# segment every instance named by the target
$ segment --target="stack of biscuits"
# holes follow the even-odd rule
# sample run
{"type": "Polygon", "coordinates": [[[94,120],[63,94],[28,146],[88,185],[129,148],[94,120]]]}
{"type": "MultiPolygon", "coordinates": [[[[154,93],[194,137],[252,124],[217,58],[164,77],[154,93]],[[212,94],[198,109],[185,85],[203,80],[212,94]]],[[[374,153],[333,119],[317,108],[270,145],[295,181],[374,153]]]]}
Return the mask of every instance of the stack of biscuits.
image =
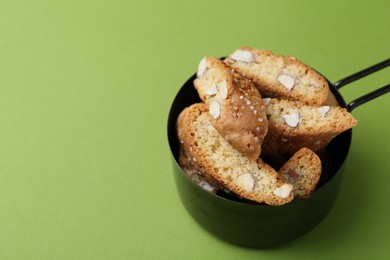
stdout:
{"type": "Polygon", "coordinates": [[[296,58],[277,55],[271,52],[242,46],[224,60],[213,57],[205,57],[200,61],[194,85],[202,102],[187,107],[180,114],[177,120],[177,133],[181,145],[179,159],[179,163],[184,172],[195,182],[208,191],[215,193],[219,190],[224,190],[246,200],[272,205],[282,205],[291,201],[295,198],[308,198],[317,186],[322,171],[321,160],[316,153],[326,147],[335,136],[355,126],[358,121],[345,109],[328,102],[330,93],[327,81],[319,74],[296,58]],[[288,155],[288,160],[277,170],[264,161],[264,156],[288,155]]]}

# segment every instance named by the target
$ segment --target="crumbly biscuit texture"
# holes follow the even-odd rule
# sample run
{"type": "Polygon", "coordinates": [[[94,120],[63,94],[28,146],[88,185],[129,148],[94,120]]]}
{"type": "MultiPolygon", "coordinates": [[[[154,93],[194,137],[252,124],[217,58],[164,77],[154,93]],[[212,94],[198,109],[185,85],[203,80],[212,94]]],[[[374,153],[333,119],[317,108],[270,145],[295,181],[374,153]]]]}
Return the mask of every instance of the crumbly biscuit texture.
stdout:
{"type": "Polygon", "coordinates": [[[269,124],[269,131],[263,142],[262,149],[264,154],[292,154],[305,147],[314,151],[320,150],[326,146],[337,135],[355,126],[358,122],[345,108],[328,106],[310,106],[300,102],[276,99],[265,99],[267,117],[269,124]]]}
{"type": "Polygon", "coordinates": [[[316,106],[320,106],[326,103],[329,92],[329,86],[327,81],[318,73],[304,63],[293,57],[284,57],[281,55],[277,55],[270,51],[247,47],[241,47],[224,60],[226,64],[254,82],[259,91],[263,97],[277,98],[291,100],[298,100],[307,104],[316,106]]]}
{"type": "Polygon", "coordinates": [[[178,136],[184,151],[195,164],[198,171],[203,174],[211,176],[225,187],[243,198],[261,203],[265,203],[271,205],[281,205],[287,203],[293,199],[292,185],[283,181],[276,171],[260,159],[253,161],[238,151],[226,140],[222,136],[214,127],[211,123],[213,119],[209,112],[209,107],[205,104],[194,104],[187,108],[180,114],[177,122],[178,136]]]}
{"type": "Polygon", "coordinates": [[[209,180],[208,180],[192,165],[193,163],[190,157],[187,156],[182,148],[180,150],[179,157],[178,161],[181,168],[186,175],[194,182],[204,189],[210,192],[215,194],[218,190],[218,186],[213,182],[209,180]]]}
{"type": "Polygon", "coordinates": [[[251,81],[227,67],[220,59],[213,57],[204,57],[201,61],[198,67],[197,77],[194,81],[195,86],[201,99],[205,102],[212,119],[212,124],[227,141],[236,149],[252,160],[256,160],[260,156],[261,150],[261,145],[268,129],[268,124],[265,112],[265,108],[260,94],[251,81]]]}
{"type": "Polygon", "coordinates": [[[322,167],[320,158],[314,152],[306,148],[302,148],[294,154],[279,170],[278,172],[283,179],[287,182],[293,185],[294,189],[293,190],[295,198],[306,198],[310,197],[312,193],[316,188],[321,175],[322,167]]]}

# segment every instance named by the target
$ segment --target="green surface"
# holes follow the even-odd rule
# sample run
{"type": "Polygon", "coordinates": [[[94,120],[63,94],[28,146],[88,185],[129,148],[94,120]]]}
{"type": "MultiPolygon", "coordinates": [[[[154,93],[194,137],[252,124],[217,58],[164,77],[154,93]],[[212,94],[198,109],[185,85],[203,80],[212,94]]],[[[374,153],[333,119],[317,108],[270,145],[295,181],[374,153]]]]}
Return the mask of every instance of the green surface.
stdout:
{"type": "MultiPolygon", "coordinates": [[[[390,1],[161,1],[69,0],[65,1],[39,0],[35,1],[1,0],[0,7],[0,259],[269,259],[385,259],[390,257],[388,246],[390,239],[390,181],[389,94],[356,109],[353,114],[361,122],[354,130],[353,143],[339,199],[327,219],[309,234],[293,242],[274,249],[255,250],[229,245],[211,236],[192,221],[181,205],[175,189],[166,135],[166,124],[169,107],[177,91],[187,78],[194,73],[203,55],[226,56],[240,46],[247,45],[297,57],[315,68],[334,81],[390,57],[390,1]]],[[[390,81],[390,68],[341,90],[347,102],[390,81]]]]}

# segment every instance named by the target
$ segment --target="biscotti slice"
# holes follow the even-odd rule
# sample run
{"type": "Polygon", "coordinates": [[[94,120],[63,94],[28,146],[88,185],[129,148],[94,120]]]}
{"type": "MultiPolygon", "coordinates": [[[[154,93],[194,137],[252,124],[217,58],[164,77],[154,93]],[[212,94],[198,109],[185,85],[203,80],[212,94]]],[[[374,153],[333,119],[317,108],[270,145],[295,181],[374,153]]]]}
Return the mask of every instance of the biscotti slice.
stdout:
{"type": "Polygon", "coordinates": [[[329,91],[329,87],[327,82],[322,76],[305,64],[297,59],[292,57],[284,57],[281,55],[276,55],[270,51],[247,47],[240,47],[225,60],[226,64],[253,81],[263,97],[267,97],[301,101],[310,105],[320,106],[325,104],[329,91]]]}
{"type": "Polygon", "coordinates": [[[321,161],[317,154],[310,150],[311,149],[303,148],[298,151],[282,166],[278,172],[283,179],[287,182],[293,185],[294,189],[293,190],[295,198],[306,198],[310,196],[317,186],[319,180],[321,175],[322,168],[321,161]]]}
{"type": "Polygon", "coordinates": [[[358,122],[345,108],[328,106],[314,107],[316,106],[309,106],[299,102],[277,99],[265,99],[267,117],[269,122],[269,131],[263,143],[262,149],[264,154],[293,154],[301,148],[305,147],[313,151],[317,151],[323,148],[337,135],[355,126],[358,122]]]}
{"type": "Polygon", "coordinates": [[[178,137],[185,152],[195,164],[192,164],[198,171],[205,175],[210,175],[228,189],[243,198],[261,203],[265,203],[271,205],[281,205],[287,203],[293,199],[292,185],[285,183],[275,170],[259,159],[257,162],[250,159],[238,151],[227,141],[218,132],[211,123],[212,118],[208,110],[208,106],[204,104],[194,104],[184,110],[178,117],[177,124],[178,137]]]}
{"type": "Polygon", "coordinates": [[[220,59],[213,57],[204,57],[201,61],[198,68],[197,77],[194,81],[194,85],[198,92],[201,99],[206,103],[209,108],[209,112],[212,117],[212,124],[227,141],[231,143],[233,147],[251,159],[256,160],[259,156],[261,152],[261,144],[267,132],[268,124],[262,99],[259,92],[249,80],[234,72],[223,63],[220,59]]]}

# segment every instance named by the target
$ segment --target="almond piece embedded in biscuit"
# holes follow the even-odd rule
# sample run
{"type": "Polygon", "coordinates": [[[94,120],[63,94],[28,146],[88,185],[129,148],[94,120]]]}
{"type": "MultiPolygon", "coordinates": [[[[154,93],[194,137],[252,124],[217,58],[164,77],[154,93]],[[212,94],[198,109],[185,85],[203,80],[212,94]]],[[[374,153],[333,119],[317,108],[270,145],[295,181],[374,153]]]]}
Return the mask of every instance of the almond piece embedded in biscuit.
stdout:
{"type": "Polygon", "coordinates": [[[281,186],[277,188],[273,191],[273,194],[282,198],[285,198],[289,197],[291,192],[293,188],[294,187],[290,184],[289,184],[286,183],[281,186]]]}
{"type": "Polygon", "coordinates": [[[207,66],[205,58],[203,58],[200,62],[198,67],[197,76],[198,77],[202,77],[204,75],[206,70],[207,70],[207,66]]]}
{"type": "Polygon", "coordinates": [[[217,84],[215,83],[213,83],[206,93],[206,95],[211,96],[216,95],[218,91],[217,88],[217,84]]]}
{"type": "Polygon", "coordinates": [[[262,99],[265,106],[268,106],[270,102],[271,98],[264,98],[262,99]]]}
{"type": "Polygon", "coordinates": [[[218,91],[220,96],[223,100],[227,99],[228,92],[227,85],[226,81],[224,81],[218,85],[218,91]]]}
{"type": "Polygon", "coordinates": [[[252,175],[253,174],[247,173],[243,174],[242,173],[239,177],[238,175],[237,181],[238,185],[243,188],[248,192],[253,190],[254,186],[254,179],[252,175]]]}
{"type": "Polygon", "coordinates": [[[199,184],[201,187],[210,192],[214,192],[215,190],[215,188],[214,187],[210,185],[211,184],[205,181],[200,181],[199,184]]]}
{"type": "Polygon", "coordinates": [[[314,81],[310,83],[310,86],[315,88],[319,88],[323,86],[319,83],[320,82],[314,81]]]}
{"type": "Polygon", "coordinates": [[[280,74],[277,79],[287,90],[291,91],[292,89],[295,85],[295,79],[291,75],[285,74],[280,74]]]}
{"type": "Polygon", "coordinates": [[[215,119],[218,119],[220,117],[221,111],[221,105],[216,101],[214,100],[210,102],[209,111],[210,115],[215,119]]]}
{"type": "Polygon", "coordinates": [[[295,112],[292,112],[294,113],[282,115],[283,118],[287,125],[288,125],[293,128],[297,127],[299,123],[300,119],[300,117],[299,113],[295,112]]]}
{"type": "Polygon", "coordinates": [[[317,109],[324,115],[322,116],[326,116],[329,111],[330,111],[330,106],[322,106],[317,109]]]}
{"type": "Polygon", "coordinates": [[[254,61],[254,59],[252,53],[248,51],[241,50],[237,50],[229,57],[237,61],[245,62],[249,63],[254,61]]]}

